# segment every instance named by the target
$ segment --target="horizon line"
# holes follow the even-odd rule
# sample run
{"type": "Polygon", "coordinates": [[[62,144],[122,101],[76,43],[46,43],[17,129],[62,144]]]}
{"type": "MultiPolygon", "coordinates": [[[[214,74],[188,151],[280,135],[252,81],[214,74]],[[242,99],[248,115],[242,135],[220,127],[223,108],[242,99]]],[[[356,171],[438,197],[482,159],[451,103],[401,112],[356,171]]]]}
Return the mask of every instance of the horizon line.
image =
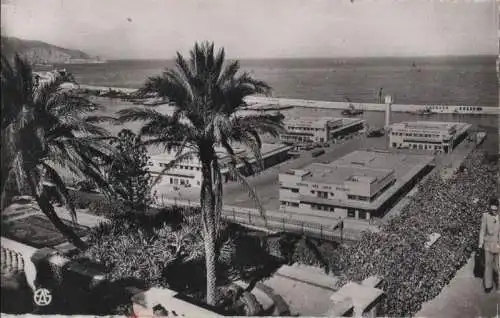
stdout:
{"type": "MultiPolygon", "coordinates": [[[[226,57],[226,60],[283,60],[306,59],[336,59],[340,60],[345,59],[347,60],[352,59],[389,59],[387,58],[396,59],[409,59],[438,58],[454,58],[477,57],[488,57],[497,58],[498,54],[493,53],[485,54],[458,54],[436,55],[405,56],[353,56],[301,56],[293,57],[287,56],[279,57],[226,57]]],[[[98,56],[108,61],[164,61],[175,60],[175,57],[171,58],[144,58],[136,57],[118,58],[112,57],[108,58],[100,55],[98,56]]]]}

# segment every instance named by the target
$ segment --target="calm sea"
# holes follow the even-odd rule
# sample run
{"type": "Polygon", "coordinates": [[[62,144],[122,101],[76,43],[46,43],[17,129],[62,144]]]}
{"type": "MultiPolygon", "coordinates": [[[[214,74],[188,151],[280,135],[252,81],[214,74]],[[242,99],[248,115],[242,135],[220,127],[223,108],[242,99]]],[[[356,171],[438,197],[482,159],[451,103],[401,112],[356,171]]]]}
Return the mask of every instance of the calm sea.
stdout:
{"type": "MultiPolygon", "coordinates": [[[[278,97],[335,101],[343,101],[348,98],[355,102],[376,102],[378,89],[383,88],[384,93],[395,95],[395,102],[401,104],[432,104],[498,106],[498,93],[495,66],[495,56],[492,57],[403,58],[339,59],[287,59],[241,60],[242,69],[249,72],[256,78],[265,81],[273,87],[273,96],[278,97]]],[[[60,65],[74,74],[77,80],[82,84],[105,86],[139,88],[148,76],[159,75],[164,68],[173,67],[173,61],[165,60],[118,60],[102,64],[60,65]]]]}

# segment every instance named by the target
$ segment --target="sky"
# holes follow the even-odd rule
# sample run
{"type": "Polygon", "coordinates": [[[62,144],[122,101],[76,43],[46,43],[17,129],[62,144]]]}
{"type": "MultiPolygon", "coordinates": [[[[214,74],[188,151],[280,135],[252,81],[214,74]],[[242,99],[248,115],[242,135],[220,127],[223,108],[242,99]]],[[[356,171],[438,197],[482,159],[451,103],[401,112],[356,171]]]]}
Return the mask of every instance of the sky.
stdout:
{"type": "Polygon", "coordinates": [[[240,58],[317,57],[341,57],[412,56],[498,54],[496,7],[494,0],[356,0],[352,3],[348,0],[2,0],[1,17],[2,34],[26,39],[39,40],[64,47],[84,50],[88,53],[109,58],[172,58],[176,51],[187,52],[196,41],[214,41],[216,45],[225,47],[228,56],[240,58]]]}

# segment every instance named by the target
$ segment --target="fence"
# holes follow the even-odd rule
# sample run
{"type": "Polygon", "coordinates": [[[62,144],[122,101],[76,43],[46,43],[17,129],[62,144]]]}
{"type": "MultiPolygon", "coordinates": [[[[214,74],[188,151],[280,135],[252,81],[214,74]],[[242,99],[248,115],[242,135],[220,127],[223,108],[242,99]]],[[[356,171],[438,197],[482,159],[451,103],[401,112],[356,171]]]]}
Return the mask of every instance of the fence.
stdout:
{"type": "MultiPolygon", "coordinates": [[[[268,213],[264,213],[264,217],[260,214],[259,210],[226,205],[223,207],[222,216],[225,220],[235,223],[245,224],[277,231],[290,232],[330,241],[358,240],[360,235],[344,231],[342,225],[337,228],[333,229],[320,223],[311,222],[273,215],[277,211],[268,211],[268,213]]],[[[200,207],[199,201],[187,201],[167,198],[161,195],[159,202],[162,206],[168,205],[192,207],[200,207]]]]}

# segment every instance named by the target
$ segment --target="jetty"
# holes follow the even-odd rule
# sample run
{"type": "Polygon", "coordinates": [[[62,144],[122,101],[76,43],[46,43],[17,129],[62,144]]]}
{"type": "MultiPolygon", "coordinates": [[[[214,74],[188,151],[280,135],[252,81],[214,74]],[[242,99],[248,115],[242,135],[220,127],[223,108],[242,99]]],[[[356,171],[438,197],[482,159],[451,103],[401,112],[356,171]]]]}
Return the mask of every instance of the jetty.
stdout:
{"type": "MultiPolygon", "coordinates": [[[[321,109],[331,109],[348,110],[354,107],[361,111],[386,111],[387,104],[373,103],[364,103],[342,102],[311,100],[267,97],[261,96],[249,96],[244,100],[250,105],[249,109],[254,110],[281,110],[295,107],[299,107],[321,109]]],[[[461,105],[429,104],[420,105],[412,104],[391,104],[391,112],[398,112],[412,113],[419,112],[428,112],[437,114],[441,113],[445,114],[462,115],[500,115],[499,107],[480,105],[461,105]]],[[[81,89],[104,91],[112,90],[130,94],[134,93],[138,89],[128,88],[112,87],[85,85],[80,85],[81,89]]]]}

